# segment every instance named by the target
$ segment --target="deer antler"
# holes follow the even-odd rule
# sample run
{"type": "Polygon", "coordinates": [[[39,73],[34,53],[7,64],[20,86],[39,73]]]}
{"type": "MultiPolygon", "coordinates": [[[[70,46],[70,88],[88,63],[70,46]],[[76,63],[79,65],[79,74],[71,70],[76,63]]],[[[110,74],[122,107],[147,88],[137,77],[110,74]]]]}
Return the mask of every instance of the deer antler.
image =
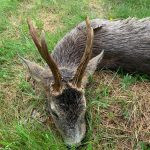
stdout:
{"type": "Polygon", "coordinates": [[[56,64],[54,60],[51,56],[48,51],[48,49],[45,38],[45,34],[43,30],[41,36],[41,41],[39,40],[36,29],[34,27],[31,21],[28,18],[27,22],[29,27],[30,34],[38,50],[42,57],[46,62],[51,70],[54,78],[54,82],[53,86],[54,90],[59,91],[60,91],[60,90],[62,86],[61,78],[61,74],[59,70],[57,65],[56,64]]]}
{"type": "Polygon", "coordinates": [[[79,65],[76,71],[75,75],[73,79],[73,84],[77,86],[78,88],[81,87],[82,78],[83,78],[85,70],[90,59],[92,52],[93,38],[94,36],[93,29],[90,25],[90,21],[88,17],[86,19],[87,37],[86,46],[85,51],[83,55],[79,65]]]}

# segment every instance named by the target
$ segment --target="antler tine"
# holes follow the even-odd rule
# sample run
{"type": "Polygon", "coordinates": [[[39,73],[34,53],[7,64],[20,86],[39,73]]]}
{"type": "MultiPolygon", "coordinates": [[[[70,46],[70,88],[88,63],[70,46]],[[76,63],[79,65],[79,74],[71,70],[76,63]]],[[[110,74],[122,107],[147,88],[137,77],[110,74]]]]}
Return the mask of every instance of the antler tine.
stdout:
{"type": "Polygon", "coordinates": [[[54,77],[54,80],[55,82],[53,86],[55,87],[53,88],[57,90],[55,91],[59,91],[60,90],[62,86],[61,79],[61,74],[58,67],[55,62],[53,58],[51,56],[48,51],[48,49],[45,38],[45,34],[43,30],[41,36],[41,44],[44,56],[45,56],[45,60],[50,68],[54,77]]]}
{"type": "Polygon", "coordinates": [[[51,56],[48,51],[48,49],[45,38],[45,34],[43,30],[41,36],[41,41],[39,40],[36,30],[33,25],[31,21],[29,19],[27,20],[31,36],[38,50],[42,57],[46,62],[51,70],[54,77],[54,82],[53,86],[54,90],[59,91],[60,91],[61,87],[62,87],[61,80],[61,74],[55,62],[51,56]]]}
{"type": "Polygon", "coordinates": [[[31,36],[39,52],[42,56],[43,58],[43,54],[41,50],[41,45],[38,37],[37,32],[32,23],[30,19],[27,19],[27,21],[30,33],[31,36]]]}
{"type": "Polygon", "coordinates": [[[81,84],[84,73],[86,68],[91,56],[92,52],[93,38],[94,36],[93,29],[90,25],[90,21],[88,17],[86,19],[87,37],[86,46],[85,51],[83,55],[79,65],[77,69],[74,77],[73,80],[74,85],[78,86],[76,87],[81,87],[81,84]]]}

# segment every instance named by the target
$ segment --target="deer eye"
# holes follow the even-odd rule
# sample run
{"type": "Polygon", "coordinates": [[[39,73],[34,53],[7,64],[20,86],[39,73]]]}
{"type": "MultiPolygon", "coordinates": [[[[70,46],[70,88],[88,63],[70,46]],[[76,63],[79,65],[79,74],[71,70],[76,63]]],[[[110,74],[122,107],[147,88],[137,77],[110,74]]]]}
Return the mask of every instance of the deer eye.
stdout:
{"type": "Polygon", "coordinates": [[[59,118],[58,114],[56,112],[52,111],[51,110],[52,115],[56,117],[57,118],[59,118]]]}

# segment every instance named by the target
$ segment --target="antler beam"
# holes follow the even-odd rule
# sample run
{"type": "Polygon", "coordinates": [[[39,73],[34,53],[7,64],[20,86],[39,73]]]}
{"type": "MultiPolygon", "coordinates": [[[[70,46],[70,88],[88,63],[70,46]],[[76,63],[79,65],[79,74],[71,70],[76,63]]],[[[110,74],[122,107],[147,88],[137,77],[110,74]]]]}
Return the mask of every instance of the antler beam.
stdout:
{"type": "Polygon", "coordinates": [[[41,40],[39,40],[36,29],[34,27],[31,21],[28,18],[27,22],[29,27],[30,34],[38,50],[42,57],[46,62],[51,70],[54,78],[54,82],[53,86],[54,90],[59,91],[60,91],[61,87],[62,87],[61,78],[61,74],[59,70],[57,65],[54,60],[51,56],[48,51],[48,49],[45,38],[45,34],[43,30],[41,36],[41,40]]]}
{"type": "Polygon", "coordinates": [[[85,70],[89,61],[91,57],[92,52],[93,38],[94,36],[93,29],[90,25],[90,21],[88,17],[87,16],[86,20],[87,36],[86,47],[83,55],[79,65],[77,69],[74,77],[73,80],[74,86],[75,84],[78,88],[81,87],[82,78],[83,78],[85,70]]]}

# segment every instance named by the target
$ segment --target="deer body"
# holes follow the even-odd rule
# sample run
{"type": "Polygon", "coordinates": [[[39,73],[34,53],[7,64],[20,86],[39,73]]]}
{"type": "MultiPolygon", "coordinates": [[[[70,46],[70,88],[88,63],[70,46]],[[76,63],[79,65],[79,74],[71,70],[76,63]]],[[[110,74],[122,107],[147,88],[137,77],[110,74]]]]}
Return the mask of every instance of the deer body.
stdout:
{"type": "MultiPolygon", "coordinates": [[[[148,18],[139,20],[134,18],[129,18],[125,20],[110,21],[99,19],[95,19],[91,21],[91,26],[94,31],[94,39],[93,44],[92,57],[98,56],[103,49],[105,53],[102,61],[97,67],[97,69],[105,68],[115,70],[120,67],[121,67],[128,72],[132,73],[135,72],[140,72],[150,74],[150,19],[148,18]]],[[[86,23],[82,22],[63,38],[56,46],[53,54],[55,58],[61,54],[61,56],[66,57],[65,61],[70,63],[67,64],[74,65],[78,65],[84,51],[86,41],[85,24],[86,23]]]]}
{"type": "Polygon", "coordinates": [[[84,87],[86,86],[88,75],[94,73],[96,69],[107,68],[112,69],[116,69],[119,67],[123,67],[126,71],[133,72],[139,71],[150,74],[150,31],[150,21],[147,19],[142,20],[130,19],[119,21],[112,21],[96,19],[91,21],[91,26],[87,18],[86,22],[87,23],[83,22],[76,27],[69,33],[60,41],[58,43],[54,49],[53,53],[49,54],[46,42],[44,37],[44,33],[42,33],[40,41],[35,29],[30,21],[28,21],[31,36],[38,50],[42,57],[46,62],[48,66],[44,68],[28,60],[23,59],[29,70],[33,78],[34,78],[38,81],[41,81],[45,89],[47,97],[47,110],[49,114],[51,114],[58,129],[62,135],[66,144],[71,145],[75,144],[79,144],[83,138],[85,134],[86,129],[85,116],[86,106],[86,102],[84,94],[84,87]],[[105,53],[103,58],[103,49],[105,53]]]}

